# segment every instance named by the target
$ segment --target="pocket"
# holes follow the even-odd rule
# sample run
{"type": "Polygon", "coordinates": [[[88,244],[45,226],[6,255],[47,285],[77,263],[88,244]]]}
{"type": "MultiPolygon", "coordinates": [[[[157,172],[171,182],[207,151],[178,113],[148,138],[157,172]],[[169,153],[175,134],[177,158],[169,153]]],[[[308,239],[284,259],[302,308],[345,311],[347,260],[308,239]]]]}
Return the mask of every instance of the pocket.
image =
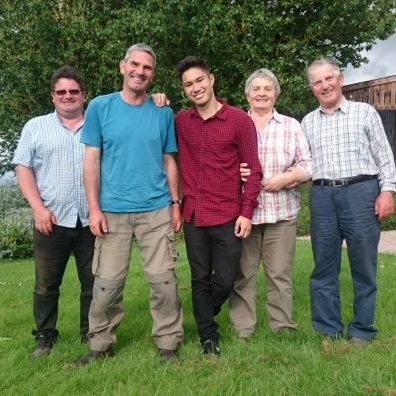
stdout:
{"type": "Polygon", "coordinates": [[[178,254],[176,246],[176,236],[173,230],[170,231],[166,234],[168,250],[169,257],[170,267],[169,269],[174,269],[177,261],[178,254]]]}
{"type": "Polygon", "coordinates": [[[92,271],[93,275],[99,275],[100,273],[100,259],[102,246],[103,238],[96,237],[95,242],[93,259],[92,264],[92,271]]]}

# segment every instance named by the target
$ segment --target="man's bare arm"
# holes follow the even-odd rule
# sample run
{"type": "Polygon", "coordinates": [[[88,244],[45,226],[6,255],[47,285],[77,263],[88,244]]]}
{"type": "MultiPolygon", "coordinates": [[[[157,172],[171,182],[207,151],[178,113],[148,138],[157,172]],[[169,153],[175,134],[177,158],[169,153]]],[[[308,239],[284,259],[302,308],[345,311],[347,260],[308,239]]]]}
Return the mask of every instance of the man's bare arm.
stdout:
{"type": "MultiPolygon", "coordinates": [[[[171,196],[172,201],[179,200],[179,183],[178,170],[176,160],[174,154],[167,153],[163,155],[163,163],[164,167],[167,177],[167,181],[171,196]]],[[[172,204],[173,220],[173,227],[176,233],[180,230],[181,226],[181,204],[172,204]]]]}
{"type": "Polygon", "coordinates": [[[103,237],[103,234],[108,232],[108,229],[106,219],[100,208],[99,203],[100,171],[100,159],[101,149],[93,146],[85,145],[85,155],[83,168],[84,180],[84,184],[88,203],[89,217],[89,223],[91,231],[95,236],[103,237]]]}
{"type": "Polygon", "coordinates": [[[35,226],[37,230],[47,236],[52,232],[52,225],[56,223],[56,219],[54,214],[49,209],[45,207],[41,198],[33,172],[32,168],[29,168],[19,164],[16,168],[16,173],[18,184],[24,196],[32,208],[35,226]]]}

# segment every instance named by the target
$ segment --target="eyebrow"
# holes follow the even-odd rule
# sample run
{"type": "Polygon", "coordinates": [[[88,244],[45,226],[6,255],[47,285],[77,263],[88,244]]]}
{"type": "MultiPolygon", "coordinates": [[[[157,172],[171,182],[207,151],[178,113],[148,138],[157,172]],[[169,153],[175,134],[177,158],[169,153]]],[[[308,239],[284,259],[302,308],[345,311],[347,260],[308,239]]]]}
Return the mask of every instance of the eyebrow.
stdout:
{"type": "Polygon", "coordinates": [[[205,77],[204,74],[201,75],[191,80],[185,81],[187,82],[182,82],[183,87],[184,85],[192,83],[196,81],[205,77]]]}

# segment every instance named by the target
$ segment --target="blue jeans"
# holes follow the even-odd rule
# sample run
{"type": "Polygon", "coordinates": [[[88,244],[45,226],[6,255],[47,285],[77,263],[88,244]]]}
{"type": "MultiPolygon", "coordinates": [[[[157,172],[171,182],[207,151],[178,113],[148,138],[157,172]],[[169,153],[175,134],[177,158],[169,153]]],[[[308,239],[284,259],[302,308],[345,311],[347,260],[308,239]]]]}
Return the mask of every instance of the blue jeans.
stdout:
{"type": "Polygon", "coordinates": [[[339,277],[341,262],[341,252],[343,239],[347,244],[347,249],[354,289],[353,318],[348,326],[347,337],[357,337],[369,340],[374,337],[378,330],[373,326],[375,314],[377,255],[380,232],[380,223],[374,212],[375,201],[379,194],[378,183],[376,179],[347,186],[338,187],[326,186],[312,186],[310,197],[311,221],[311,238],[315,265],[310,280],[311,305],[312,323],[315,330],[333,337],[341,336],[344,327],[341,318],[339,286],[339,277]]]}

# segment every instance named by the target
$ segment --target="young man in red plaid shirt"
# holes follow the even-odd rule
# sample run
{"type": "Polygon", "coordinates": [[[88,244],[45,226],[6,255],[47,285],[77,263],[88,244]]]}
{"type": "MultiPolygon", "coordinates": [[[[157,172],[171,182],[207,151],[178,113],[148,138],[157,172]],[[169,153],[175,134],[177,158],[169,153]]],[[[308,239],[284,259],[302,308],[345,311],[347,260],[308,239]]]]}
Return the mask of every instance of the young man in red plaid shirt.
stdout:
{"type": "Polygon", "coordinates": [[[233,288],[236,275],[240,266],[241,240],[249,235],[251,230],[251,219],[256,206],[262,174],[257,152],[257,140],[255,127],[249,116],[243,111],[227,104],[224,100],[216,98],[213,86],[215,81],[205,61],[199,58],[189,56],[180,61],[177,66],[177,71],[185,93],[195,107],[179,112],[176,117],[176,130],[182,179],[184,232],[188,258],[191,269],[193,311],[198,328],[203,353],[220,354],[218,326],[214,318],[220,311],[233,288]],[[240,179],[239,165],[244,162],[251,165],[252,172],[243,186],[240,179]]]}

